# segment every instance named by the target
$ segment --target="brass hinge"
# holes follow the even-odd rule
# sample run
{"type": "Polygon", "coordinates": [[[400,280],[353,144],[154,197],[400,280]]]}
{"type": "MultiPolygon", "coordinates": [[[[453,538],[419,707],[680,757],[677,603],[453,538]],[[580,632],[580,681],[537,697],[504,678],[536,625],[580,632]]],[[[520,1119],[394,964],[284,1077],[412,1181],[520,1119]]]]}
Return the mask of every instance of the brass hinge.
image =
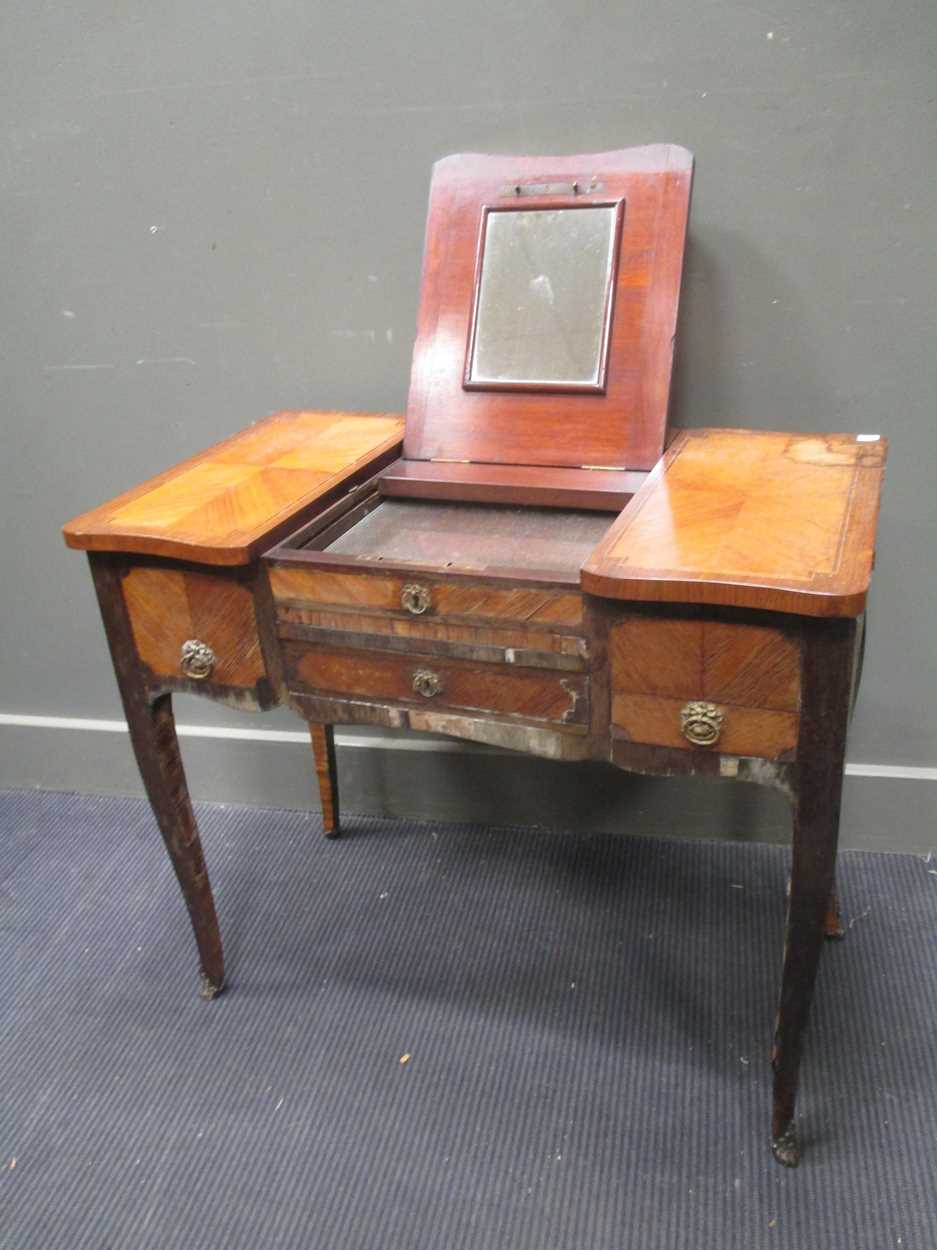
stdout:
{"type": "Polygon", "coordinates": [[[580,466],[581,469],[593,471],[613,471],[618,472],[626,470],[624,466],[604,465],[597,465],[585,464],[580,466]]]}
{"type": "Polygon", "coordinates": [[[473,462],[467,459],[441,458],[430,458],[430,463],[453,463],[468,464],[473,462]]]}

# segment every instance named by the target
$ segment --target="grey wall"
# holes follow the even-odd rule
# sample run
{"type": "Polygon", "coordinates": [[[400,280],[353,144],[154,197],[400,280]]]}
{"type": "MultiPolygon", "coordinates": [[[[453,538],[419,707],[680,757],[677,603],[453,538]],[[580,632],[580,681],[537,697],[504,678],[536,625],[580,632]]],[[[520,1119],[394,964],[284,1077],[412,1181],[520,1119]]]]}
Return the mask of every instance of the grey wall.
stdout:
{"type": "MultiPolygon", "coordinates": [[[[448,151],[587,151],[665,139],[690,146],[698,160],[673,412],[676,423],[883,432],[893,440],[871,614],[872,643],[849,755],[853,762],[930,768],[937,763],[934,403],[937,390],[935,200],[937,20],[932,0],[792,2],[773,12],[734,0],[687,3],[350,3],[116,3],[95,0],[63,7],[7,0],[0,17],[2,279],[3,455],[0,474],[3,556],[1,714],[118,718],[119,707],[83,558],[64,549],[57,528],[65,519],[278,407],[398,408],[405,402],[430,164],[448,151]]],[[[121,736],[4,726],[1,782],[110,788],[131,777],[121,736]]],[[[205,784],[195,768],[192,788],[218,797],[238,791],[242,754],[219,744],[205,784]]],[[[184,700],[179,716],[193,724],[244,725],[215,707],[184,700]]],[[[275,767],[251,778],[257,802],[284,795],[275,767]]],[[[306,771],[302,752],[285,745],[282,768],[306,771]]],[[[283,712],[256,725],[297,728],[283,712]]]]}

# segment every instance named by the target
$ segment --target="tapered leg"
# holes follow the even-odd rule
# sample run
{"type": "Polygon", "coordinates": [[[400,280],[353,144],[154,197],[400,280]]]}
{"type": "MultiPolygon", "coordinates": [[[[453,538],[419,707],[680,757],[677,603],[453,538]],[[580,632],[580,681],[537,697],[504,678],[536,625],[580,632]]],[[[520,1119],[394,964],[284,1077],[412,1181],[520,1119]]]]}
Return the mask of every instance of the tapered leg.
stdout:
{"type": "Polygon", "coordinates": [[[224,986],[224,965],[220,932],[198,830],[189,796],[175,729],[170,696],[166,694],[142,709],[125,706],[133,745],[141,775],[189,912],[200,960],[200,995],[207,1000],[215,997],[224,986]]]}
{"type": "Polygon", "coordinates": [[[776,1158],[787,1166],[796,1166],[801,1156],[794,1115],[801,1054],[801,1037],[808,1018],[834,879],[850,686],[854,621],[835,620],[809,624],[804,645],[802,706],[794,806],[791,886],[789,896],[782,980],[773,1055],[774,1089],[772,1148],[776,1158]]]}
{"type": "Polygon", "coordinates": [[[118,567],[105,557],[92,556],[90,562],[135,756],[148,797],[188,908],[200,959],[200,995],[210,1000],[222,990],[224,982],[223,952],[217,918],[199,836],[180,755],[169,693],[151,700],[136,654],[121,591],[118,567]]]}
{"type": "Polygon", "coordinates": [[[324,834],[329,837],[336,837],[340,833],[338,781],[333,725],[309,722],[309,729],[319,790],[324,834]]]}

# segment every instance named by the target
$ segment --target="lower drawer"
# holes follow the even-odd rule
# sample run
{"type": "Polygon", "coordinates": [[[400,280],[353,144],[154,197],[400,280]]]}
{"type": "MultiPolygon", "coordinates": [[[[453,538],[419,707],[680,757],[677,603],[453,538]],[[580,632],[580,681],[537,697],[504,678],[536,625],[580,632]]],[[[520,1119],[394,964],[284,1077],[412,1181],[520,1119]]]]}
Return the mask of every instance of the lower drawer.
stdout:
{"type": "Polygon", "coordinates": [[[353,697],[357,700],[410,704],[490,713],[565,724],[587,724],[588,715],[588,679],[586,675],[531,669],[513,669],[505,665],[454,661],[436,656],[406,656],[358,650],[337,650],[295,642],[283,643],[287,687],[294,693],[353,697]]]}

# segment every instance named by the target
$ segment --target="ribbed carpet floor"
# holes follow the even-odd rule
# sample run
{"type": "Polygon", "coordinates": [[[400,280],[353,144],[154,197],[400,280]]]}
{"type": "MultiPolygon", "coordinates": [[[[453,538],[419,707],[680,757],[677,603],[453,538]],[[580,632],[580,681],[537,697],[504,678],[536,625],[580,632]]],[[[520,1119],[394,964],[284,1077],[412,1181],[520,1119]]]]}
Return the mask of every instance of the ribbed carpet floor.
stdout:
{"type": "Polygon", "coordinates": [[[840,882],[851,927],[846,942],[826,947],[806,1052],[800,1116],[806,1154],[799,1171],[782,1170],[768,1153],[769,1049],[780,955],[787,852],[774,848],[350,818],[344,841],[322,840],[317,816],[202,804],[200,816],[226,942],[231,990],[211,1005],[197,999],[194,952],[180,898],[151,817],[143,801],[15,791],[0,793],[0,870],[3,943],[0,971],[0,1245],[6,1250],[635,1250],[869,1250],[937,1248],[937,993],[937,867],[916,856],[846,853],[840,882]]]}

